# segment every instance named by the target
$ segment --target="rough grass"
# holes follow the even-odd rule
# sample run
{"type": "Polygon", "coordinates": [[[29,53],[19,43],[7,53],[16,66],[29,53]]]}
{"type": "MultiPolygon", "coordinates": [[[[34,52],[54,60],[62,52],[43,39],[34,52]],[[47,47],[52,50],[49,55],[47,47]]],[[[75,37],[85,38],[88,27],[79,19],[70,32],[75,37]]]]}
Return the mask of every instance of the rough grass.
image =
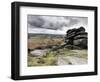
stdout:
{"type": "Polygon", "coordinates": [[[60,49],[56,51],[52,51],[47,54],[47,56],[43,57],[35,57],[28,55],[28,65],[29,67],[34,66],[52,66],[57,65],[57,59],[58,55],[62,56],[60,55],[64,56],[62,55],[69,56],[75,56],[83,58],[88,59],[88,57],[87,50],[74,50],[64,49],[60,49]]]}
{"type": "Polygon", "coordinates": [[[74,50],[66,49],[62,49],[60,50],[59,51],[60,56],[61,55],[72,56],[76,56],[87,59],[88,57],[88,53],[86,49],[80,50],[74,50]]]}
{"type": "Polygon", "coordinates": [[[43,66],[56,65],[57,58],[58,57],[54,56],[54,54],[50,52],[49,54],[48,52],[48,55],[44,57],[36,57],[28,56],[28,66],[43,66]]]}

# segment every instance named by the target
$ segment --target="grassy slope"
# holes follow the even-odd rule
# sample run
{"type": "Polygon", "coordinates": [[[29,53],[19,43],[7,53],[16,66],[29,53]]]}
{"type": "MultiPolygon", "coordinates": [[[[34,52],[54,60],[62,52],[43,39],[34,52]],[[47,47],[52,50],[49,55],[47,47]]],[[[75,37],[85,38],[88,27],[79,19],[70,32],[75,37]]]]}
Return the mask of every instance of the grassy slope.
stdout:
{"type": "MultiPolygon", "coordinates": [[[[76,56],[87,59],[88,54],[87,56],[87,50],[74,50],[64,49],[60,49],[56,51],[52,51],[48,53],[46,57],[33,57],[29,55],[28,56],[28,66],[46,66],[53,65],[57,65],[57,59],[58,55],[72,56],[76,56]]],[[[58,38],[60,39],[55,38],[51,38],[53,39],[46,37],[33,37],[30,39],[28,39],[28,48],[34,49],[34,48],[45,45],[60,45],[64,43],[63,38],[58,38]]]]}
{"type": "Polygon", "coordinates": [[[36,57],[28,56],[28,66],[50,66],[48,65],[52,66],[50,65],[54,66],[52,65],[57,65],[57,59],[58,55],[62,56],[60,55],[64,56],[62,55],[69,56],[78,56],[78,57],[87,59],[87,50],[74,50],[62,49],[58,50],[60,51],[53,52],[53,51],[49,53],[48,54],[46,57],[36,57]]]}

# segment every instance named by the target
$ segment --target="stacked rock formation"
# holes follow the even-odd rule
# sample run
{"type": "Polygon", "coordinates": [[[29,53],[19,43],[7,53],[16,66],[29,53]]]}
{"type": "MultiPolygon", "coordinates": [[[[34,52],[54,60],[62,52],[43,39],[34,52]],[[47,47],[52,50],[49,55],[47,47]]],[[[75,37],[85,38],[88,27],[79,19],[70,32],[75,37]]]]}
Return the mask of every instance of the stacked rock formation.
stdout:
{"type": "Polygon", "coordinates": [[[66,33],[65,41],[66,45],[70,45],[78,47],[82,49],[87,49],[87,44],[88,40],[87,36],[87,32],[85,32],[85,28],[81,26],[81,27],[76,29],[76,28],[68,30],[66,33]]]}

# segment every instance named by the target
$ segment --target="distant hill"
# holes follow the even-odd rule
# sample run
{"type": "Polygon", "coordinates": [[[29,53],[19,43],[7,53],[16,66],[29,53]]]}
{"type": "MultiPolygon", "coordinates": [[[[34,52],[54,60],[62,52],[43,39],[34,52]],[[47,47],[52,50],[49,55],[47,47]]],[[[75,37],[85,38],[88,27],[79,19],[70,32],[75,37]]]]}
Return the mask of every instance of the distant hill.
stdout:
{"type": "Polygon", "coordinates": [[[66,35],[54,34],[42,34],[32,33],[28,33],[28,38],[35,37],[40,37],[53,38],[64,38],[65,36],[66,35]]]}

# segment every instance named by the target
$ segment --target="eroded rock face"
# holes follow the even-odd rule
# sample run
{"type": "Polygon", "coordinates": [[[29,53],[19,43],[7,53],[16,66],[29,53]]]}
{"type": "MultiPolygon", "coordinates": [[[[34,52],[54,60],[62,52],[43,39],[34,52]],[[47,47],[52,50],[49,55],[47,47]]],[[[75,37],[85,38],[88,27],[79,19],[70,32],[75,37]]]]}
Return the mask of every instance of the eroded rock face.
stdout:
{"type": "Polygon", "coordinates": [[[87,47],[87,39],[75,39],[77,40],[73,40],[73,44],[76,46],[78,46],[83,49],[86,49],[87,47]]]}
{"type": "Polygon", "coordinates": [[[50,50],[44,49],[46,50],[41,50],[37,49],[39,50],[34,50],[30,52],[31,56],[36,56],[36,57],[38,56],[43,57],[41,56],[46,56],[49,51],[50,50]]]}
{"type": "Polygon", "coordinates": [[[83,27],[81,27],[77,29],[76,28],[68,30],[66,33],[67,33],[65,39],[66,46],[67,45],[71,45],[79,47],[82,49],[86,49],[87,47],[88,40],[87,33],[86,31],[85,33],[85,28],[83,27]]]}

